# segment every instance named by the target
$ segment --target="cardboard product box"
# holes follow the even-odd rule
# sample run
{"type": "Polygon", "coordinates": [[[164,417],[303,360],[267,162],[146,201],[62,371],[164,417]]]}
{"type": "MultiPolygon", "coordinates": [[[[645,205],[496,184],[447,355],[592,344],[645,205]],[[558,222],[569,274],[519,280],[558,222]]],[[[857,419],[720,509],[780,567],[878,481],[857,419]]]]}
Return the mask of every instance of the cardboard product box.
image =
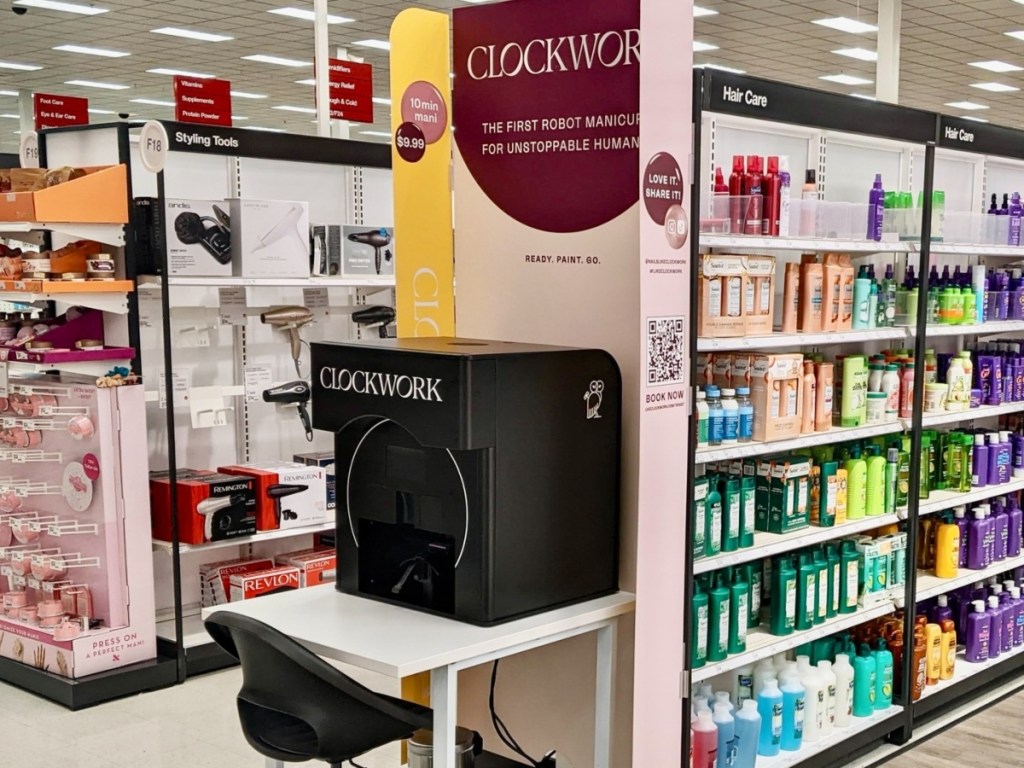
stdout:
{"type": "Polygon", "coordinates": [[[299,569],[299,576],[300,586],[304,588],[334,582],[337,574],[337,559],[335,550],[318,549],[284,554],[276,556],[275,561],[277,565],[293,566],[299,569]]]}
{"type": "Polygon", "coordinates": [[[345,225],[342,230],[342,274],[346,277],[366,277],[391,276],[395,274],[395,247],[393,227],[377,227],[358,225],[345,225]]]}
{"type": "Polygon", "coordinates": [[[267,462],[219,467],[219,472],[253,478],[256,491],[256,529],[262,531],[302,527],[327,521],[325,472],[322,468],[297,462],[267,462]]]}
{"type": "Polygon", "coordinates": [[[312,224],[311,228],[312,260],[311,271],[313,275],[328,277],[342,277],[342,226],[335,224],[312,224]]]}
{"type": "Polygon", "coordinates": [[[743,314],[745,335],[751,336],[772,334],[773,330],[775,293],[775,276],[776,261],[774,256],[752,256],[745,256],[744,310],[743,314]]]}
{"type": "Polygon", "coordinates": [[[698,335],[708,337],[740,337],[746,334],[743,312],[746,277],[745,256],[706,254],[701,256],[698,265],[698,335]]]}
{"type": "Polygon", "coordinates": [[[163,225],[166,235],[167,256],[169,273],[176,276],[232,276],[232,233],[228,203],[222,200],[197,200],[169,198],[165,202],[163,225]]]}
{"type": "Polygon", "coordinates": [[[769,460],[770,466],[763,481],[760,466],[758,474],[759,486],[766,483],[768,488],[769,506],[768,532],[782,534],[808,527],[810,515],[810,482],[811,460],[805,457],[789,456],[782,456],[769,460]]]}
{"type": "Polygon", "coordinates": [[[203,607],[226,604],[229,600],[230,588],[230,580],[232,576],[266,570],[275,566],[272,558],[236,558],[200,565],[201,598],[203,607]]]}
{"type": "Polygon", "coordinates": [[[325,473],[326,491],[326,510],[332,510],[336,509],[336,475],[334,455],[334,451],[322,451],[296,454],[292,457],[295,462],[323,468],[325,473]]]}
{"type": "Polygon", "coordinates": [[[730,356],[731,360],[731,386],[734,388],[751,386],[753,366],[753,355],[746,353],[735,353],[730,356]]]}
{"type": "Polygon", "coordinates": [[[803,392],[802,355],[798,353],[782,354],[754,354],[751,375],[751,397],[754,408],[754,440],[765,442],[800,437],[803,392]]]}
{"type": "Polygon", "coordinates": [[[229,596],[230,602],[234,602],[251,599],[266,595],[284,592],[300,588],[300,576],[299,569],[293,566],[276,566],[263,570],[231,575],[229,596]]]}
{"type": "Polygon", "coordinates": [[[727,353],[715,353],[712,363],[712,377],[714,385],[719,387],[720,389],[733,388],[732,375],[732,355],[727,353]]]}
{"type": "Polygon", "coordinates": [[[309,209],[308,202],[259,200],[233,198],[229,202],[230,212],[232,267],[234,276],[247,277],[306,277],[311,274],[310,248],[309,209]]]}
{"type": "Polygon", "coordinates": [[[209,541],[218,541],[253,535],[256,531],[256,512],[257,502],[255,482],[252,478],[237,475],[219,474],[211,474],[178,481],[178,520],[180,539],[184,543],[199,544],[209,541]]]}
{"type": "MultiPolygon", "coordinates": [[[[169,471],[155,471],[150,473],[150,504],[152,524],[152,535],[155,540],[172,541],[171,499],[169,475],[169,471]]],[[[214,474],[211,470],[200,470],[188,468],[178,468],[177,477],[179,481],[195,477],[214,474]]]]}

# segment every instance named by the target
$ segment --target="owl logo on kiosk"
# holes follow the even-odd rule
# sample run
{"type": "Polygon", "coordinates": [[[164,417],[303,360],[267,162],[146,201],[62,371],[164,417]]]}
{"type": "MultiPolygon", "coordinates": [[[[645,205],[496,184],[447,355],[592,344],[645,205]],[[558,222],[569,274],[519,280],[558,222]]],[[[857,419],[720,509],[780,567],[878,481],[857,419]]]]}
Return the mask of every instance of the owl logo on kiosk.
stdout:
{"type": "Polygon", "coordinates": [[[605,386],[603,380],[596,380],[591,382],[589,388],[585,393],[582,399],[586,402],[587,414],[586,418],[589,420],[601,418],[600,409],[602,403],[605,386]]]}

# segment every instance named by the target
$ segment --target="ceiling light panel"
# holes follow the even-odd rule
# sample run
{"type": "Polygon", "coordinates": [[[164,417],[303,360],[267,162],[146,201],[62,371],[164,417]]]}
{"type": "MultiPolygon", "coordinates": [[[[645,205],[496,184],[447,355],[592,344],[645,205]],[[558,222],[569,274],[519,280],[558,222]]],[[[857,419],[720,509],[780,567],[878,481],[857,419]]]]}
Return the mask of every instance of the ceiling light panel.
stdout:
{"type": "Polygon", "coordinates": [[[232,90],[230,92],[232,96],[237,98],[252,99],[265,99],[269,97],[265,94],[261,94],[249,92],[241,91],[236,91],[232,90]]]}
{"type": "Polygon", "coordinates": [[[362,47],[384,50],[390,50],[390,44],[387,40],[373,39],[365,39],[363,40],[353,42],[352,45],[362,47]]]}
{"type": "Polygon", "coordinates": [[[855,34],[863,34],[877,32],[878,30],[877,26],[857,20],[844,17],[829,18],[812,21],[812,23],[839,31],[855,34]]]}
{"type": "Polygon", "coordinates": [[[0,96],[14,97],[18,96],[18,92],[10,90],[0,90],[0,96]]]}
{"type": "Polygon", "coordinates": [[[107,115],[111,115],[116,114],[115,111],[111,110],[95,108],[88,108],[88,113],[92,114],[107,115]]]}
{"type": "MultiPolygon", "coordinates": [[[[284,8],[272,9],[267,12],[283,16],[290,17],[312,22],[315,21],[315,13],[313,10],[294,7],[286,7],[284,8]]],[[[351,23],[354,19],[347,17],[331,14],[327,15],[328,24],[338,24],[351,23]]]]}
{"type": "Polygon", "coordinates": [[[7,69],[19,71],[36,71],[42,69],[42,66],[14,62],[0,61],[0,69],[7,69]]]}
{"type": "Polygon", "coordinates": [[[709,16],[717,15],[718,11],[704,7],[695,5],[693,8],[693,14],[694,18],[699,18],[709,16]]]}
{"type": "Polygon", "coordinates": [[[968,101],[958,101],[954,102],[948,102],[944,105],[957,109],[974,111],[977,110],[985,110],[990,108],[988,106],[968,101]]]}
{"type": "Polygon", "coordinates": [[[176,103],[168,101],[144,98],[138,98],[129,100],[133,103],[167,107],[174,107],[176,103]]]}
{"type": "Polygon", "coordinates": [[[277,110],[295,112],[309,114],[315,114],[316,110],[315,108],[284,105],[277,105],[272,108],[277,110]]]}
{"type": "Polygon", "coordinates": [[[693,52],[697,53],[710,51],[719,49],[719,46],[695,40],[693,43],[693,52]]]}
{"type": "Polygon", "coordinates": [[[233,40],[231,36],[194,30],[170,27],[163,27],[150,30],[151,33],[207,42],[221,42],[233,40]]]}
{"type": "Polygon", "coordinates": [[[1024,71],[1022,67],[998,60],[990,60],[992,61],[972,62],[970,66],[996,73],[1006,73],[1024,71]]]}
{"type": "Polygon", "coordinates": [[[111,58],[119,58],[131,55],[129,52],[120,51],[109,49],[69,44],[53,47],[53,50],[58,51],[111,58]]]}
{"type": "Polygon", "coordinates": [[[834,50],[831,53],[838,55],[862,61],[871,62],[877,61],[878,55],[876,51],[860,48],[847,48],[834,50]]]}
{"type": "Polygon", "coordinates": [[[216,76],[206,73],[201,73],[171,68],[155,68],[146,70],[148,73],[160,75],[189,77],[197,79],[211,79],[216,76]]]}
{"type": "Polygon", "coordinates": [[[263,54],[256,54],[241,57],[244,60],[290,67],[311,67],[313,62],[263,54]]]}
{"type": "Polygon", "coordinates": [[[872,84],[872,80],[843,73],[842,74],[822,76],[819,79],[843,85],[863,85],[872,84]]]}
{"type": "Polygon", "coordinates": [[[65,85],[71,85],[110,90],[127,90],[131,86],[122,84],[87,80],[72,80],[70,81],[65,81],[65,85]]]}
{"type": "Polygon", "coordinates": [[[60,2],[56,0],[14,0],[13,5],[28,8],[36,8],[77,14],[82,15],[97,15],[109,12],[109,9],[91,5],[87,5],[67,2],[60,2]]]}
{"type": "Polygon", "coordinates": [[[1005,84],[996,82],[985,82],[972,84],[971,87],[995,93],[1005,93],[1019,91],[1019,88],[1005,84]]]}

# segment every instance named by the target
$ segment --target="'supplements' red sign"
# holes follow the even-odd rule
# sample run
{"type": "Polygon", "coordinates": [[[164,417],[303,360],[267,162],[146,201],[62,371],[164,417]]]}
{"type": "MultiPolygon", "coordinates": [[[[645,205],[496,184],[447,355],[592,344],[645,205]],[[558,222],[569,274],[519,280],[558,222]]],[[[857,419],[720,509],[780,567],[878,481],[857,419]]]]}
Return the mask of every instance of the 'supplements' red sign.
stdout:
{"type": "Polygon", "coordinates": [[[373,104],[372,65],[337,59],[329,59],[329,82],[330,118],[365,123],[373,123],[373,104]]]}
{"type": "Polygon", "coordinates": [[[34,121],[36,130],[88,124],[88,99],[83,98],[40,93],[35,93],[33,97],[34,107],[34,121]]]}
{"type": "Polygon", "coordinates": [[[232,126],[232,119],[230,81],[209,78],[203,79],[180,76],[174,76],[175,117],[177,121],[211,125],[232,126]]]}

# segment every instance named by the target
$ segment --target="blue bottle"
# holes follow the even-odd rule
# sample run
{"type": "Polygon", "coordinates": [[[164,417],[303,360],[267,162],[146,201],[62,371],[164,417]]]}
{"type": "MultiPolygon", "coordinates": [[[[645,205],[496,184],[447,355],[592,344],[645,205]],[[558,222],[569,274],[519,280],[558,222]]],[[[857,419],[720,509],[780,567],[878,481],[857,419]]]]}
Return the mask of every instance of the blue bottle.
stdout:
{"type": "Polygon", "coordinates": [[[759,755],[766,757],[776,756],[780,753],[783,728],[783,719],[784,697],[775,678],[765,678],[764,686],[758,696],[758,712],[761,718],[761,724],[757,751],[759,755]]]}
{"type": "Polygon", "coordinates": [[[735,714],[735,734],[737,742],[736,759],[734,768],[755,768],[762,721],[759,711],[759,704],[751,699],[747,699],[735,714]]]}
{"type": "Polygon", "coordinates": [[[751,442],[753,438],[754,420],[755,414],[754,407],[750,398],[750,387],[738,387],[736,390],[738,409],[738,442],[751,442]]]}
{"type": "Polygon", "coordinates": [[[783,696],[783,724],[781,744],[781,748],[786,751],[798,751],[802,746],[805,703],[805,690],[798,676],[791,675],[784,678],[781,688],[783,696]]]}
{"type": "Polygon", "coordinates": [[[709,385],[706,389],[706,399],[709,410],[708,432],[709,434],[709,445],[714,446],[721,446],[725,435],[725,415],[720,398],[721,394],[719,388],[713,385],[709,385]]]}
{"type": "Polygon", "coordinates": [[[735,720],[732,715],[728,704],[719,702],[715,704],[714,709],[713,720],[717,728],[717,747],[716,768],[734,768],[736,761],[737,745],[735,735],[735,720]]]}

